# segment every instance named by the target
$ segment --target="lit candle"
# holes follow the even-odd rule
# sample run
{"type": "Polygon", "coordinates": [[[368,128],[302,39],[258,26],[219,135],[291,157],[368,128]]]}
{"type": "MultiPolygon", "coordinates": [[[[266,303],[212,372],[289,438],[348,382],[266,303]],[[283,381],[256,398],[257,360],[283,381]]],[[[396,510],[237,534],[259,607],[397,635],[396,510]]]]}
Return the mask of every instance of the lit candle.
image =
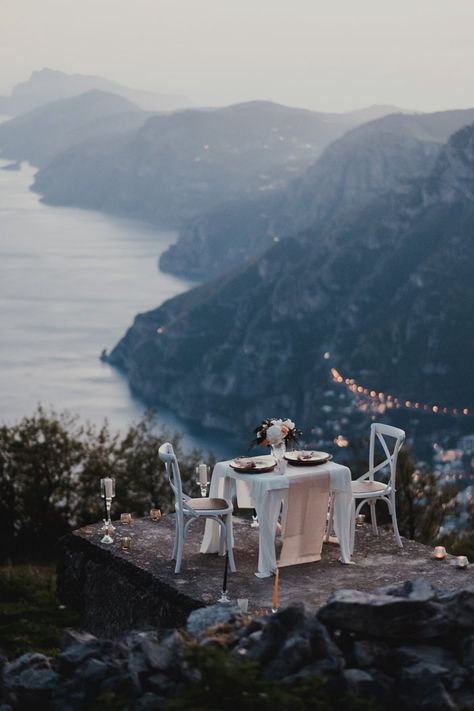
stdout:
{"type": "Polygon", "coordinates": [[[132,522],[132,517],[131,513],[121,513],[120,518],[121,523],[126,524],[131,524],[132,522]]]}
{"type": "Polygon", "coordinates": [[[114,480],[111,478],[103,478],[105,479],[101,479],[102,495],[106,498],[112,498],[114,495],[114,480]]]}
{"type": "Polygon", "coordinates": [[[358,514],[356,517],[356,525],[359,527],[363,526],[365,523],[365,515],[363,514],[358,514]]]}
{"type": "Polygon", "coordinates": [[[161,511],[162,510],[153,508],[153,509],[150,510],[149,514],[152,521],[158,521],[161,517],[161,511]]]}
{"type": "Polygon", "coordinates": [[[446,551],[445,547],[441,546],[436,546],[434,549],[433,557],[438,560],[443,560],[445,559],[447,554],[446,551]]]}
{"type": "Polygon", "coordinates": [[[131,547],[131,538],[129,537],[123,537],[121,540],[121,546],[122,550],[127,551],[129,551],[131,547]]]}
{"type": "Polygon", "coordinates": [[[208,479],[208,468],[206,464],[200,464],[198,468],[199,481],[200,485],[204,486],[207,485],[208,479]]]}
{"type": "Polygon", "coordinates": [[[279,570],[277,566],[276,572],[274,578],[273,594],[272,605],[272,611],[275,612],[278,610],[278,605],[279,583],[279,570]]]}
{"type": "Polygon", "coordinates": [[[468,558],[465,556],[461,555],[456,557],[455,562],[455,567],[459,568],[460,569],[467,569],[467,568],[469,564],[468,558]]]}

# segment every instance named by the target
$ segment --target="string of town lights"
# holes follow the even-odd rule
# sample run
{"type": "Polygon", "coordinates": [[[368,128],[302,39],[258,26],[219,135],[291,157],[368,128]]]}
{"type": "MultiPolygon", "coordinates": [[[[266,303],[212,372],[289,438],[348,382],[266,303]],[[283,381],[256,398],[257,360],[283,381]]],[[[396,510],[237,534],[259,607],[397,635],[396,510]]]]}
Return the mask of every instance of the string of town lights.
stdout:
{"type": "Polygon", "coordinates": [[[332,367],[330,372],[334,382],[345,385],[347,389],[354,393],[365,397],[374,404],[379,405],[383,405],[388,409],[403,409],[422,412],[427,412],[438,415],[449,415],[457,417],[473,415],[468,408],[453,408],[440,405],[417,402],[410,400],[401,400],[391,394],[376,391],[363,386],[358,383],[352,378],[344,377],[336,368],[332,367]]]}

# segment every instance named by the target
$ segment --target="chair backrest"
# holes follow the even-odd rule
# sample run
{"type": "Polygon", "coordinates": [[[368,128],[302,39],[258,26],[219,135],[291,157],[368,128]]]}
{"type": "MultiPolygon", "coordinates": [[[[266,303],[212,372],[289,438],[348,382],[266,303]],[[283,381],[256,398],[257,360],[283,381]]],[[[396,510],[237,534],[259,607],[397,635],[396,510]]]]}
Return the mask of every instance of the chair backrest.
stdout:
{"type": "Polygon", "coordinates": [[[170,485],[175,496],[176,509],[181,511],[183,507],[183,495],[181,477],[178,462],[171,443],[167,442],[160,446],[158,452],[160,459],[164,462],[170,485]]]}
{"type": "Polygon", "coordinates": [[[406,436],[402,429],[380,423],[373,423],[371,427],[369,449],[369,467],[368,478],[373,481],[375,473],[382,470],[388,466],[390,469],[390,485],[395,489],[396,470],[398,455],[406,436]],[[377,441],[381,444],[383,450],[386,458],[375,466],[375,452],[377,441]],[[395,442],[387,442],[387,437],[395,442]]]}

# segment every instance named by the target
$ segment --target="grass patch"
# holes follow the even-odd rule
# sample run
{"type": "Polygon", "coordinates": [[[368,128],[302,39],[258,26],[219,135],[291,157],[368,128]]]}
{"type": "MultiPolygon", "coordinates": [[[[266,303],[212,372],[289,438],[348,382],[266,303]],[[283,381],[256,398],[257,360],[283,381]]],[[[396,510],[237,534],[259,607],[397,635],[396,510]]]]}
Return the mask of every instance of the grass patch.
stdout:
{"type": "Polygon", "coordinates": [[[54,655],[59,649],[62,632],[65,627],[80,627],[80,617],[76,612],[61,608],[56,597],[56,574],[54,565],[15,565],[0,567],[0,645],[9,660],[29,651],[41,652],[47,655],[54,655]]]}

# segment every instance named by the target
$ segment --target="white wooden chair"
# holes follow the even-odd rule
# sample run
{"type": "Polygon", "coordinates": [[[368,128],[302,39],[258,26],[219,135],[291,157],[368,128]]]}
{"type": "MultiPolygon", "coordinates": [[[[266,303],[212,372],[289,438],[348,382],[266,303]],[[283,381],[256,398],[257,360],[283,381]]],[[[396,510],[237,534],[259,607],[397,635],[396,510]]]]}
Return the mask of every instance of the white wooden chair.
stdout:
{"type": "Polygon", "coordinates": [[[163,443],[159,449],[159,457],[164,462],[171,487],[175,495],[176,529],[172,559],[176,560],[175,573],[180,573],[185,539],[189,525],[194,521],[203,518],[213,518],[221,526],[224,534],[221,538],[221,554],[225,553],[224,542],[228,552],[229,566],[232,572],[236,572],[232,546],[232,514],[233,510],[232,503],[220,498],[192,498],[183,493],[181,478],[178,462],[171,443],[163,443]]]}
{"type": "MultiPolygon", "coordinates": [[[[370,432],[369,453],[369,470],[360,477],[352,482],[352,490],[356,505],[355,515],[358,515],[362,507],[366,504],[370,505],[372,527],[375,534],[378,535],[378,530],[375,506],[378,499],[386,503],[391,516],[394,534],[399,548],[403,547],[398,528],[395,497],[396,491],[396,471],[398,455],[406,435],[402,429],[380,423],[372,423],[370,432]],[[378,441],[381,445],[386,458],[380,463],[375,466],[375,448],[378,441]],[[389,471],[389,477],[382,481],[375,479],[373,475],[385,469],[389,471]],[[390,438],[393,442],[388,444],[386,438],[390,438]]],[[[329,513],[326,540],[328,540],[332,529],[333,510],[331,502],[329,513]]]]}

